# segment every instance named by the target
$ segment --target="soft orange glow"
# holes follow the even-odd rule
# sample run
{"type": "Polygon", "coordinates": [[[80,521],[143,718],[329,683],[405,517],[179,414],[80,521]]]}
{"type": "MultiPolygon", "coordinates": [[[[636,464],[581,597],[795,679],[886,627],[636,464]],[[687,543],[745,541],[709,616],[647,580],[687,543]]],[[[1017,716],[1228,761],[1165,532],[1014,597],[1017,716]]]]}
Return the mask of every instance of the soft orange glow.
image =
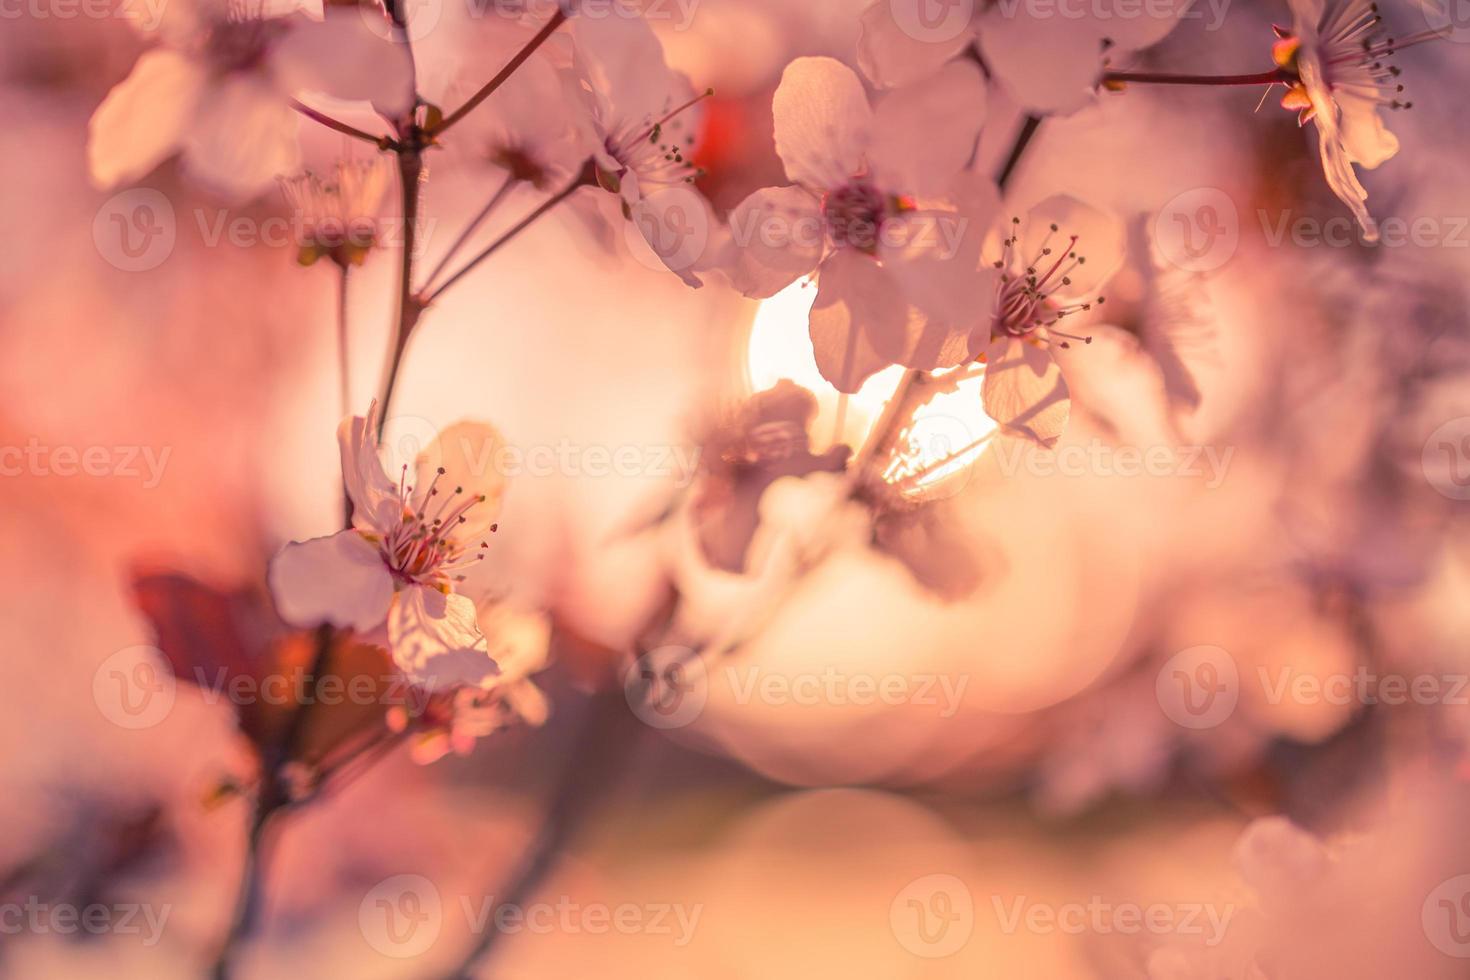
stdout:
{"type": "MultiPolygon", "coordinates": [[[[751,328],[746,366],[752,390],[763,390],[786,378],[816,393],[820,410],[814,426],[813,447],[817,452],[839,441],[856,448],[862,446],[903,377],[904,369],[895,365],[872,376],[842,405],[842,396],[822,378],[814,359],[806,321],[817,292],[815,286],[802,279],[761,303],[751,328]]],[[[953,370],[964,373],[954,390],[941,392],[919,409],[900,441],[901,451],[883,470],[885,478],[915,492],[931,487],[972,464],[984,451],[997,426],[983,410],[980,392],[983,379],[983,365],[967,365],[953,370]]]]}

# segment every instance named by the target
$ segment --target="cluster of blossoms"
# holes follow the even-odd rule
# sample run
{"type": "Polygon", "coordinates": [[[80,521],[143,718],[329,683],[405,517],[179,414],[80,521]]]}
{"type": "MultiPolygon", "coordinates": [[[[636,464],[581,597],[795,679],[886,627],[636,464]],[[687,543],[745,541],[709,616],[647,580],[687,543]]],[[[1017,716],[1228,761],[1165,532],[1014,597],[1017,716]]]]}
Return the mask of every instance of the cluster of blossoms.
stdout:
{"type": "MultiPolygon", "coordinates": [[[[547,663],[552,634],[547,616],[477,594],[474,569],[488,558],[505,484],[486,464],[503,438],[488,424],[464,421],[448,428],[412,462],[389,468],[380,442],[410,336],[441,294],[554,206],[575,212],[603,244],[645,251],[691,288],[718,282],[751,299],[767,299],[801,281],[814,288],[806,329],[820,377],[845,399],[889,367],[905,374],[866,446],[813,449],[819,399],[788,381],[755,396],[710,439],[698,482],[664,514],[666,559],[675,596],[656,625],[671,648],[721,653],[746,642],[792,592],[792,582],[842,549],[894,555],[932,595],[961,594],[980,578],[924,523],[934,515],[894,486],[970,456],[892,461],[918,415],[909,395],[977,377],[980,403],[1002,437],[1046,447],[1063,437],[1080,372],[1068,384],[1066,348],[1083,347],[1129,239],[1123,221],[1069,195],[1013,198],[1008,178],[1038,126],[1137,84],[1284,86],[1281,105],[1313,125],[1326,182],[1371,240],[1377,235],[1360,176],[1398,153],[1382,112],[1410,107],[1393,54],[1440,32],[1392,37],[1368,0],[1289,0],[1294,22],[1277,30],[1267,71],[1239,76],[1171,75],[1126,67],[1174,28],[1193,2],[1097,0],[1075,17],[994,0],[950,6],[947,23],[935,26],[931,0],[880,0],[865,9],[852,61],[803,55],[787,64],[771,99],[772,142],[785,182],[751,191],[723,216],[702,196],[701,141],[711,92],[670,66],[659,38],[640,16],[581,16],[575,0],[554,5],[502,3],[477,38],[476,81],[426,93],[444,74],[431,59],[450,32],[421,37],[399,0],[341,4],[310,0],[180,0],[144,32],[154,43],[94,112],[87,153],[94,182],[107,189],[141,178],[169,159],[213,192],[248,200],[277,187],[302,219],[298,261],[339,271],[345,352],[347,275],[385,242],[381,210],[396,188],[403,225],[397,314],[382,386],[364,414],[347,404],[337,435],[348,516],[337,532],[284,545],[270,564],[267,580],[279,619],[318,638],[317,670],[328,669],[333,643],[347,635],[424,694],[419,712],[396,709],[374,719],[387,741],[410,736],[419,762],[470,752],[478,740],[516,723],[541,724],[550,708],[532,677],[547,663]],[[428,165],[438,153],[484,172],[488,200],[426,276],[417,270],[414,237],[428,165]],[[1021,110],[1020,137],[1000,173],[989,173],[979,149],[993,103],[1021,110]],[[329,129],[374,155],[303,170],[305,127],[329,129]],[[454,262],[496,209],[512,199],[531,199],[531,210],[472,258],[454,262]]],[[[257,827],[294,795],[278,786],[306,754],[264,752],[257,827]]],[[[1072,799],[1097,790],[1070,746],[1053,795],[1072,799]]],[[[1137,753],[1093,766],[1142,783],[1167,759],[1137,753]]],[[[1161,953],[1159,974],[1187,953],[1161,953]]]]}
{"type": "MultiPolygon", "coordinates": [[[[606,231],[631,225],[668,268],[693,287],[715,274],[745,296],[767,298],[802,278],[816,285],[809,335],[820,374],[837,392],[855,393],[872,374],[894,365],[925,374],[972,364],[983,368],[983,407],[1004,434],[1047,445],[1061,437],[1070,397],[1055,351],[1092,338],[1073,325],[1105,302],[1099,291],[1123,259],[1121,222],[1071,197],[1055,196],[1024,210],[1005,201],[1004,178],[981,173],[976,158],[990,92],[998,90],[1032,117],[1072,113],[1132,82],[1285,85],[1284,105],[1315,124],[1327,181],[1372,236],[1373,226],[1355,167],[1374,168],[1398,151],[1379,111],[1407,106],[1392,53],[1435,32],[1393,40],[1366,0],[1291,0],[1294,25],[1277,31],[1272,72],[1216,79],[1125,71],[1117,66],[1170,33],[1190,3],[1152,5],[1142,16],[1120,16],[1104,1],[1086,15],[1055,18],[1020,6],[986,2],[936,36],[918,0],[884,0],[866,10],[854,69],[831,57],[801,57],[788,64],[773,97],[774,146],[789,184],[754,191],[720,221],[695,187],[704,91],[668,65],[658,38],[640,17],[583,17],[569,0],[544,20],[528,7],[499,10],[485,48],[503,54],[504,70],[447,113],[422,93],[411,24],[400,9],[257,0],[192,0],[149,30],[158,42],[95,111],[88,150],[92,175],[104,187],[136,179],[177,152],[188,172],[219,192],[249,197],[279,180],[292,206],[308,216],[302,263],[328,256],[344,273],[378,243],[375,221],[392,168],[348,160],[326,173],[300,172],[299,127],[321,124],[398,157],[405,220],[415,213],[426,151],[458,147],[499,175],[490,201],[419,289],[406,257],[388,400],[407,336],[433,300],[505,239],[441,280],[456,250],[512,188],[538,195],[540,204],[510,235],[564,199],[606,231]],[[366,129],[341,121],[348,111],[374,118],[366,129]],[[685,230],[705,229],[692,252],[685,230]]],[[[503,672],[460,584],[487,544],[501,487],[438,462],[449,454],[441,443],[412,472],[386,473],[379,459],[377,408],[343,422],[339,438],[352,522],[337,534],[287,546],[272,566],[271,582],[281,616],[300,627],[327,624],[380,640],[406,675],[433,691],[471,691],[460,703],[471,719],[503,672]]],[[[467,423],[445,434],[480,441],[497,439],[492,430],[467,423]]],[[[496,727],[482,720],[449,727],[462,733],[496,727]]],[[[729,558],[738,566],[749,538],[741,534],[729,558]]]]}

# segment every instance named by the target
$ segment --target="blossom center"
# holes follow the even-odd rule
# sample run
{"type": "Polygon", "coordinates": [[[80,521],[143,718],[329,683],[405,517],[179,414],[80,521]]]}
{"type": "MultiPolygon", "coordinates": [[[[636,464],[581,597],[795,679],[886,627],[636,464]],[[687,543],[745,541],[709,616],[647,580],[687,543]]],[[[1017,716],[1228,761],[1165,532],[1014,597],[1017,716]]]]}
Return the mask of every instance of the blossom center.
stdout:
{"type": "Polygon", "coordinates": [[[872,185],[861,181],[856,181],[828,192],[822,201],[822,210],[829,236],[835,245],[851,247],[869,254],[876,254],[879,233],[890,212],[889,199],[872,185]]]}
{"type": "Polygon", "coordinates": [[[386,182],[386,172],[376,161],[340,162],[332,172],[324,175],[309,171],[281,181],[281,188],[301,228],[298,259],[305,266],[325,256],[341,266],[359,265],[376,243],[379,231],[377,212],[386,182]]]}
{"type": "MultiPolygon", "coordinates": [[[[377,543],[384,562],[397,581],[448,589],[450,583],[465,578],[459,572],[484,558],[484,552],[473,550],[459,538],[460,528],[467,523],[469,513],[488,499],[482,494],[468,494],[458,485],[449,493],[439,487],[439,482],[446,472],[440,467],[416,510],[412,504],[413,488],[406,485],[407,469],[405,465],[400,481],[399,496],[403,507],[402,520],[377,543]]],[[[481,540],[478,548],[488,548],[488,542],[481,540]]]]}
{"type": "Polygon", "coordinates": [[[221,20],[210,27],[204,42],[204,56],[207,63],[220,75],[253,70],[261,65],[273,44],[289,29],[287,24],[278,19],[241,18],[221,20]]]}
{"type": "MultiPolygon", "coordinates": [[[[1061,297],[1072,284],[1071,275],[1086,263],[1086,257],[1076,252],[1077,235],[1062,235],[1057,224],[1051,225],[1031,256],[1021,254],[1020,218],[1012,218],[1012,235],[1004,240],[1002,257],[994,264],[1002,272],[997,288],[991,335],[1021,337],[1038,333],[1039,339],[1062,338],[1060,346],[1068,347],[1070,339],[1090,343],[1091,337],[1063,333],[1055,327],[1062,319],[1091,309],[1094,301],[1069,302],[1061,297]]],[[[1099,296],[1094,302],[1101,304],[1105,300],[1099,296]]]]}
{"type": "Polygon", "coordinates": [[[1330,0],[1318,24],[1316,41],[1309,45],[1290,32],[1278,28],[1273,57],[1277,65],[1297,79],[1282,102],[1283,107],[1302,112],[1305,123],[1315,112],[1308,86],[1313,82],[1309,75],[1304,78],[1304,61],[1320,75],[1320,83],[1333,97],[1346,96],[1361,99],[1389,109],[1411,109],[1413,104],[1400,98],[1406,88],[1399,80],[1402,70],[1388,61],[1402,48],[1443,36],[1443,30],[1430,30],[1399,38],[1385,35],[1377,4],[1353,0],[1330,0]]]}
{"type": "Polygon", "coordinates": [[[494,147],[489,154],[491,162],[507,171],[512,181],[524,181],[538,188],[543,188],[548,176],[546,167],[529,151],[523,147],[506,144],[494,147]]]}
{"type": "Polygon", "coordinates": [[[648,118],[626,125],[604,137],[604,147],[608,154],[628,171],[634,172],[642,183],[656,186],[668,186],[694,182],[705,173],[688,158],[697,136],[684,113],[712,94],[712,89],[705,92],[670,110],[656,120],[648,118]]]}

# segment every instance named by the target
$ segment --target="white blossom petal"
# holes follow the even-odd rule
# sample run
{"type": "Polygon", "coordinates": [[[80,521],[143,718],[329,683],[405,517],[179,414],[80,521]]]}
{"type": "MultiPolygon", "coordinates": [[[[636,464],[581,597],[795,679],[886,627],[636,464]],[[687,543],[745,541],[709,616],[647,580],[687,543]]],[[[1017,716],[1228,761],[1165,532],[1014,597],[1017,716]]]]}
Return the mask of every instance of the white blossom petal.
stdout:
{"type": "Polygon", "coordinates": [[[731,239],[724,266],[734,288],[751,298],[769,298],[799,278],[815,270],[825,246],[824,220],[817,199],[804,188],[793,186],[764,188],[753,192],[730,213],[729,222],[731,239]]]}
{"type": "Polygon", "coordinates": [[[788,64],[772,100],[775,146],[790,180],[818,192],[840,186],[864,168],[874,118],[861,82],[851,69],[830,57],[801,57],[788,64]]]}
{"type": "Polygon", "coordinates": [[[1399,140],[1386,127],[1376,102],[1343,92],[1338,94],[1337,101],[1340,111],[1341,140],[1348,154],[1356,164],[1367,169],[1373,169],[1395,156],[1399,149],[1399,140]]]}
{"type": "Polygon", "coordinates": [[[252,198],[274,185],[277,176],[296,170],[299,164],[298,132],[301,117],[291,108],[286,97],[267,80],[255,74],[239,73],[214,83],[207,92],[208,110],[199,112],[185,140],[187,168],[192,175],[220,193],[240,199],[252,198]]]}
{"type": "Polygon", "coordinates": [[[604,125],[624,121],[652,121],[674,106],[666,104],[672,85],[662,46],[643,17],[575,17],[569,30],[575,45],[575,68],[596,116],[604,125]]]}
{"type": "Polygon", "coordinates": [[[898,284],[874,259],[852,248],[839,248],[823,263],[818,276],[818,293],[808,319],[816,363],[823,377],[839,391],[854,394],[869,376],[897,362],[892,354],[905,346],[909,314],[898,284]]]}
{"type": "Polygon", "coordinates": [[[944,19],[961,18],[963,23],[940,23],[924,36],[916,36],[919,32],[899,26],[897,16],[901,10],[908,25],[923,24],[926,19],[924,9],[932,0],[878,0],[863,12],[857,51],[859,66],[873,84],[882,88],[908,85],[935,73],[975,39],[968,12],[959,4],[949,5],[944,19]]]}
{"type": "Polygon", "coordinates": [[[353,505],[353,523],[360,529],[382,534],[396,526],[401,519],[403,506],[398,491],[398,484],[384,472],[377,445],[379,427],[378,408],[374,401],[366,417],[357,416],[342,420],[337,433],[344,486],[353,505]]]}
{"type": "Polygon", "coordinates": [[[1103,66],[1103,35],[1085,25],[1054,17],[1040,17],[1028,14],[1025,4],[1016,6],[1013,17],[994,12],[983,20],[979,32],[980,46],[986,60],[997,78],[1021,106],[1035,113],[1064,114],[1074,112],[1094,101],[1103,66]]]}
{"type": "Polygon", "coordinates": [[[946,209],[932,208],[907,212],[887,220],[881,230],[879,254],[886,269],[902,284],[907,301],[930,317],[942,319],[961,327],[985,319],[987,327],[998,274],[992,264],[984,261],[981,254],[1000,207],[1000,197],[992,181],[970,180],[955,197],[956,207],[946,209]]]}
{"type": "Polygon", "coordinates": [[[393,580],[377,549],[355,531],[343,531],[333,535],[285,545],[270,563],[268,579],[277,610],[282,619],[294,626],[305,628],[325,623],[366,633],[383,623],[393,597],[393,580]]]}
{"type": "Polygon", "coordinates": [[[1047,350],[1026,339],[1008,336],[995,339],[987,350],[982,395],[986,412],[1010,433],[1024,436],[1044,445],[1052,445],[1063,433],[1069,413],[1069,398],[1067,386],[1059,368],[1047,350]]]}
{"type": "Polygon", "coordinates": [[[1354,170],[1353,159],[1344,144],[1338,117],[1338,107],[1331,97],[1321,74],[1320,68],[1312,58],[1303,57],[1300,63],[1303,83],[1311,99],[1315,110],[1314,119],[1318,133],[1319,151],[1325,177],[1331,190],[1353,213],[1363,231],[1364,240],[1375,243],[1379,237],[1377,226],[1366,205],[1367,193],[1354,170]]]}
{"type": "Polygon", "coordinates": [[[93,182],[105,189],[140,178],[173,153],[179,146],[194,117],[208,75],[200,63],[170,49],[160,48],[142,53],[128,77],[114,87],[95,111],[89,124],[88,165],[93,182]]]}
{"type": "Polygon", "coordinates": [[[477,624],[474,603],[465,596],[445,593],[427,586],[416,585],[400,590],[387,617],[391,653],[396,663],[413,680],[431,690],[462,686],[482,687],[500,671],[489,653],[486,641],[477,624]]]}
{"type": "Polygon", "coordinates": [[[413,69],[408,48],[370,30],[356,7],[333,7],[322,22],[299,24],[273,47],[269,67],[283,93],[290,96],[316,92],[337,99],[370,103],[391,119],[411,106],[413,69]]]}
{"type": "Polygon", "coordinates": [[[927,197],[944,192],[973,156],[986,112],[986,88],[977,65],[967,62],[952,62],[928,79],[896,90],[880,99],[874,111],[873,142],[868,156],[874,182],[890,192],[927,197]]]}

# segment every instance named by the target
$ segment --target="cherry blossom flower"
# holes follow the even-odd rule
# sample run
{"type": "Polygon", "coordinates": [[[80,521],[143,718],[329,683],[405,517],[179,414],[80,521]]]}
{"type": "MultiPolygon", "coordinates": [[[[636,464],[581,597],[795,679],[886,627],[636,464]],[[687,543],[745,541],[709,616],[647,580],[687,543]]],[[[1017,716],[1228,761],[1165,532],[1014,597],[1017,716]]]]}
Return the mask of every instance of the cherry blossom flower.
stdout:
{"type": "Polygon", "coordinates": [[[1374,169],[1397,154],[1400,142],[1385,126],[1380,110],[1408,108],[1413,104],[1400,98],[1404,90],[1399,69],[1386,60],[1404,46],[1441,36],[1441,31],[1432,30],[1398,39],[1384,35],[1377,4],[1366,0],[1290,0],[1294,23],[1291,29],[1276,28],[1279,39],[1272,50],[1277,66],[1296,77],[1282,101],[1283,107],[1298,111],[1300,125],[1316,122],[1322,165],[1330,188],[1352,211],[1369,242],[1378,240],[1378,230],[1366,206],[1367,193],[1353,168],[1374,169]]]}
{"type": "Polygon", "coordinates": [[[668,68],[660,42],[642,18],[584,17],[573,21],[575,83],[586,109],[585,118],[598,186],[610,193],[611,211],[606,216],[613,227],[631,220],[658,258],[692,287],[703,285],[697,274],[711,223],[707,202],[689,186],[700,174],[690,158],[699,128],[699,104],[710,92],[697,95],[687,76],[668,68]]]}
{"type": "Polygon", "coordinates": [[[800,58],[788,65],[773,99],[775,145],[792,185],[754,192],[730,214],[731,238],[723,264],[734,286],[748,297],[768,298],[800,277],[815,273],[819,291],[809,319],[818,368],[838,391],[855,392],[870,374],[895,363],[926,369],[956,365],[965,359],[965,340],[977,316],[974,300],[993,276],[979,265],[980,242],[999,198],[992,184],[964,173],[984,119],[985,89],[977,67],[956,62],[932,78],[892,93],[872,107],[856,73],[831,58],[800,58]]]}
{"type": "Polygon", "coordinates": [[[846,466],[851,450],[839,444],[818,455],[811,451],[810,429],[818,408],[814,394],[784,379],[768,389],[755,394],[714,428],[705,441],[700,475],[662,525],[661,548],[670,580],[679,600],[664,640],[715,654],[727,652],[759,629],[767,615],[788,595],[801,574],[841,547],[866,548],[873,537],[871,514],[855,497],[846,466]]]}
{"type": "Polygon", "coordinates": [[[1135,4],[1125,0],[1100,0],[1084,5],[1036,5],[998,0],[978,0],[967,22],[946,23],[950,19],[964,16],[965,5],[953,4],[944,20],[936,24],[928,11],[929,0],[878,0],[864,12],[858,50],[860,67],[873,83],[885,87],[906,85],[929,76],[968,49],[974,48],[992,73],[1021,106],[1034,113],[1070,113],[1091,103],[1106,63],[1120,51],[1137,51],[1159,42],[1177,25],[1180,14],[1190,6],[1187,0],[1172,0],[1159,4],[1135,4]]]}
{"type": "Polygon", "coordinates": [[[432,690],[460,685],[484,686],[501,672],[478,625],[474,602],[455,591],[464,570],[481,559],[504,486],[497,475],[478,472],[473,454],[500,441],[496,431],[484,424],[464,422],[446,429],[417,459],[411,484],[406,463],[396,482],[385,471],[377,451],[378,416],[375,403],[368,415],[343,421],[338,433],[344,482],[353,506],[352,527],[329,536],[286,545],[271,562],[269,580],[278,611],[286,622],[302,628],[327,623],[376,638],[383,636],[396,664],[412,679],[432,690]]]}
{"type": "Polygon", "coordinates": [[[744,573],[748,549],[759,528],[760,501],[771,484],[784,477],[804,477],[815,472],[843,473],[851,449],[837,445],[818,455],[811,451],[810,430],[819,408],[813,393],[784,378],[771,388],[755,394],[741,406],[739,412],[708,439],[701,456],[705,463],[706,477],[701,484],[702,492],[693,502],[702,554],[709,565],[728,572],[744,573]]]}
{"type": "Polygon", "coordinates": [[[325,256],[342,268],[360,265],[377,241],[379,230],[379,207],[391,176],[390,170],[381,157],[369,160],[339,161],[327,176],[309,170],[281,181],[282,190],[300,226],[303,239],[299,244],[298,262],[308,266],[325,256]]]}
{"type": "Polygon", "coordinates": [[[465,118],[455,138],[477,159],[508,180],[522,182],[540,191],[554,191],[564,186],[577,175],[592,152],[582,108],[569,86],[569,80],[546,58],[538,53],[527,59],[486,104],[465,118]]]}
{"type": "Polygon", "coordinates": [[[1104,301],[1095,293],[1123,260],[1125,230],[1121,222],[1073,198],[1061,195],[1046,199],[1031,210],[1025,220],[1014,216],[1002,233],[991,263],[1000,272],[990,319],[971,334],[971,356],[983,358],[986,364],[982,395],[987,413],[1009,432],[1046,444],[1054,443],[1065,427],[1070,405],[1067,384],[1052,354],[1052,348],[1090,339],[1061,329],[1063,321],[1104,301]]]}
{"type": "Polygon", "coordinates": [[[370,103],[389,116],[405,110],[411,97],[407,56],[404,48],[373,33],[357,10],[334,10],[324,16],[318,0],[288,5],[229,0],[197,0],[172,6],[158,30],[162,43],[141,55],[130,75],[111,90],[94,114],[89,125],[88,163],[94,183],[105,189],[137,179],[180,150],[189,174],[211,188],[232,197],[251,197],[263,191],[277,177],[298,167],[298,115],[290,104],[291,97],[314,94],[370,103]]]}

